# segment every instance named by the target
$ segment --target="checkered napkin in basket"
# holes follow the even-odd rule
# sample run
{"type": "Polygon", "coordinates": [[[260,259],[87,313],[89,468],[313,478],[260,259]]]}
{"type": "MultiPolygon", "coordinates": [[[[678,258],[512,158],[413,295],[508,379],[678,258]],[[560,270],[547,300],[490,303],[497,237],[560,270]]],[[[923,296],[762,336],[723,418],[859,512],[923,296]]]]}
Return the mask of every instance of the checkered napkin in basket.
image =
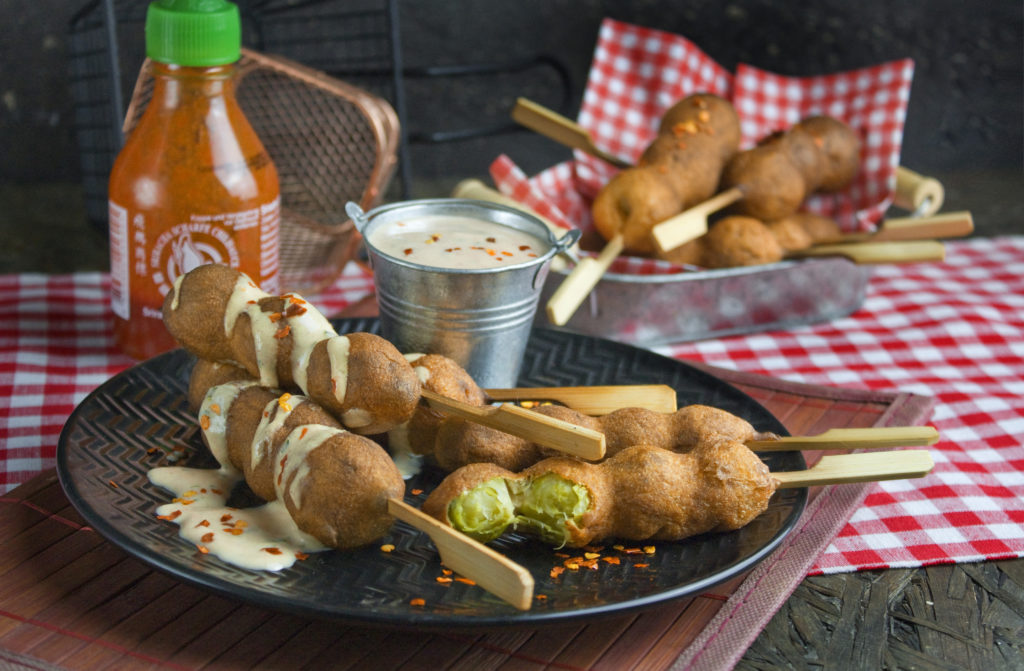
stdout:
{"type": "MultiPolygon", "coordinates": [[[[771,132],[787,128],[810,115],[824,114],[840,119],[852,127],[862,139],[861,168],[852,185],[838,194],[815,194],[808,199],[805,209],[835,218],[845,230],[871,230],[891,204],[914,65],[908,58],[849,72],[805,78],[781,76],[744,64],[731,74],[686,38],[677,35],[606,19],[601,27],[578,120],[600,148],[634,162],[656,134],[660,117],[675,102],[691,93],[708,92],[730,99],[740,117],[744,149],[771,132]]],[[[590,202],[615,171],[609,164],[576,150],[574,160],[552,167],[529,180],[508,156],[501,156],[491,165],[491,175],[498,189],[564,226],[591,227],[590,202]]],[[[679,272],[679,267],[655,260],[620,260],[610,271],[641,274],[679,272]]]]}

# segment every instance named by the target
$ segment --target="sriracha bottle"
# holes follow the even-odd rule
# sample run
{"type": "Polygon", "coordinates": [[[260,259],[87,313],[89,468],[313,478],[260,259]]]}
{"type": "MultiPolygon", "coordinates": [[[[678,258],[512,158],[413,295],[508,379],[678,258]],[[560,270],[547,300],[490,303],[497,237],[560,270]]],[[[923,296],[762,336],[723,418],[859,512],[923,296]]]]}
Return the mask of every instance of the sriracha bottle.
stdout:
{"type": "Polygon", "coordinates": [[[240,56],[240,19],[237,6],[224,0],[157,0],[148,7],[146,22],[146,50],[152,66],[153,84],[152,98],[114,163],[109,182],[109,214],[111,269],[111,298],[116,343],[126,354],[141,360],[177,346],[162,323],[161,305],[176,278],[203,263],[223,263],[243,271],[268,292],[277,292],[278,273],[279,183],[275,166],[238,104],[234,92],[235,64],[240,56]]]}

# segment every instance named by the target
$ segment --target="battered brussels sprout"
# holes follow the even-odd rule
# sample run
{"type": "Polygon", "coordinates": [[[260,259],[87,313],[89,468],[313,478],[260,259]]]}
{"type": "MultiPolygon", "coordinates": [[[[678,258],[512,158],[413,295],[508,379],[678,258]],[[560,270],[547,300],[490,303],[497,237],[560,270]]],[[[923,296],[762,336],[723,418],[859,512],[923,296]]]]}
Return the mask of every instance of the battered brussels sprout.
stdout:
{"type": "Polygon", "coordinates": [[[504,478],[497,477],[467,491],[453,500],[448,507],[447,514],[449,522],[453,528],[481,542],[487,542],[500,536],[515,519],[515,506],[504,478]]]}
{"type": "Polygon", "coordinates": [[[590,508],[590,497],[586,487],[554,473],[546,473],[538,477],[519,483],[523,490],[517,508],[516,527],[535,534],[545,541],[559,547],[564,546],[569,539],[566,524],[571,521],[578,526],[578,520],[590,508]]]}

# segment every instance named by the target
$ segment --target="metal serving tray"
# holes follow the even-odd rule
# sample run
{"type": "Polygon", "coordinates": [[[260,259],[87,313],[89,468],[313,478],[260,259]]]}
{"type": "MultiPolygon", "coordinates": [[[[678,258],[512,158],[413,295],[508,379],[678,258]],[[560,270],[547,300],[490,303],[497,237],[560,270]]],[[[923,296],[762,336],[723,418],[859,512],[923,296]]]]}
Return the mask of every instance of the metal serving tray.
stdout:
{"type": "MultiPolygon", "coordinates": [[[[862,307],[872,266],[855,264],[842,256],[779,262],[765,265],[688,272],[671,275],[641,275],[606,273],[589,296],[564,327],[553,327],[543,310],[538,311],[535,325],[606,338],[643,346],[708,339],[791,327],[833,320],[847,315],[862,307]]],[[[568,274],[568,269],[551,269],[542,292],[541,305],[545,304],[568,274]]]]}

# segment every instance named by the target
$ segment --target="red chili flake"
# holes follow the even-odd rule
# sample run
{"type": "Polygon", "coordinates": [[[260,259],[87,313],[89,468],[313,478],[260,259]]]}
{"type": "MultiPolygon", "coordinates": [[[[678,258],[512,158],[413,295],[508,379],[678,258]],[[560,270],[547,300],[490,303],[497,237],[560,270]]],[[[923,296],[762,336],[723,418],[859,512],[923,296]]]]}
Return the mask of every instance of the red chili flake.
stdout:
{"type": "Polygon", "coordinates": [[[282,339],[286,337],[290,332],[290,326],[286,325],[274,333],[274,337],[277,339],[282,339]]]}
{"type": "Polygon", "coordinates": [[[553,554],[557,557],[562,558],[569,558],[571,555],[565,553],[557,552],[553,554]]]}
{"type": "Polygon", "coordinates": [[[411,490],[411,494],[415,496],[420,494],[424,491],[421,489],[417,488],[411,490]]]}
{"type": "Polygon", "coordinates": [[[469,585],[476,585],[476,582],[470,579],[462,577],[457,577],[456,576],[455,581],[463,583],[469,585]]]}
{"type": "Polygon", "coordinates": [[[211,492],[218,495],[222,495],[223,493],[223,491],[218,489],[211,489],[211,492]]]}
{"type": "Polygon", "coordinates": [[[155,447],[150,447],[152,448],[147,449],[146,453],[149,454],[151,454],[157,451],[159,449],[155,447]]]}
{"type": "Polygon", "coordinates": [[[112,480],[108,480],[108,484],[113,488],[118,488],[118,485],[112,480]]]}
{"type": "Polygon", "coordinates": [[[301,304],[305,302],[296,297],[292,297],[293,302],[285,309],[285,316],[290,318],[291,317],[299,316],[306,313],[309,310],[301,304]]]}
{"type": "Polygon", "coordinates": [[[517,248],[521,251],[525,251],[531,249],[531,245],[521,245],[517,248]]]}
{"type": "Polygon", "coordinates": [[[221,409],[219,405],[220,404],[212,404],[208,407],[213,413],[218,415],[221,413],[221,409]]]}
{"type": "Polygon", "coordinates": [[[453,571],[449,569],[442,569],[442,574],[448,576],[452,575],[453,573],[453,571]]]}
{"type": "Polygon", "coordinates": [[[543,594],[539,594],[535,595],[535,600],[539,600],[542,601],[548,599],[547,595],[543,594]]]}
{"type": "Polygon", "coordinates": [[[487,254],[494,256],[496,253],[497,252],[493,249],[486,249],[487,254]]]}
{"type": "Polygon", "coordinates": [[[618,557],[610,556],[606,556],[601,558],[601,560],[614,565],[619,565],[621,562],[618,557]]]}
{"type": "Polygon", "coordinates": [[[273,324],[285,317],[281,312],[275,312],[269,315],[269,319],[273,324]]]}
{"type": "Polygon", "coordinates": [[[211,424],[211,420],[210,420],[209,416],[204,414],[200,418],[200,425],[203,430],[208,430],[211,424]]]}
{"type": "Polygon", "coordinates": [[[200,553],[207,554],[209,553],[209,550],[205,547],[201,545],[197,545],[197,548],[200,553]]]}
{"type": "Polygon", "coordinates": [[[537,254],[533,253],[531,253],[527,255],[529,258],[537,258],[537,254]]]}
{"type": "Polygon", "coordinates": [[[638,568],[645,568],[649,567],[649,564],[645,563],[637,563],[632,565],[635,567],[638,568]]]}
{"type": "Polygon", "coordinates": [[[449,584],[452,582],[452,578],[441,576],[439,576],[435,578],[436,582],[437,582],[441,584],[449,584]]]}
{"type": "Polygon", "coordinates": [[[261,549],[266,552],[273,555],[279,555],[283,553],[279,548],[275,547],[266,547],[261,549]]]}
{"type": "Polygon", "coordinates": [[[565,571],[565,567],[557,566],[552,568],[549,574],[552,579],[556,578],[560,576],[565,571]]]}
{"type": "Polygon", "coordinates": [[[301,440],[305,437],[308,432],[308,427],[303,427],[300,433],[299,439],[301,440]]]}
{"type": "Polygon", "coordinates": [[[220,521],[222,523],[224,523],[233,518],[234,517],[230,514],[225,514],[221,516],[220,521]]]}
{"type": "Polygon", "coordinates": [[[625,548],[623,551],[627,554],[642,554],[642,550],[638,548],[625,548]]]}
{"type": "Polygon", "coordinates": [[[223,530],[231,534],[236,536],[240,535],[244,533],[244,529],[240,528],[227,528],[223,530]]]}
{"type": "Polygon", "coordinates": [[[502,251],[501,253],[506,256],[513,256],[513,253],[508,251],[502,251]]]}
{"type": "Polygon", "coordinates": [[[158,515],[157,518],[163,520],[171,521],[179,517],[182,513],[179,509],[169,514],[165,515],[158,515]]]}
{"type": "Polygon", "coordinates": [[[410,255],[413,253],[413,249],[411,248],[407,248],[404,250],[404,254],[406,255],[410,255]]]}
{"type": "Polygon", "coordinates": [[[213,532],[209,532],[209,533],[203,535],[200,540],[204,543],[208,543],[212,542],[214,538],[214,534],[213,532]]]}
{"type": "Polygon", "coordinates": [[[296,559],[301,560],[299,561],[304,560],[308,558],[309,554],[301,552],[296,552],[295,555],[296,559]]]}
{"type": "Polygon", "coordinates": [[[410,606],[419,607],[425,606],[426,601],[422,598],[414,598],[409,601],[410,606]]]}
{"type": "Polygon", "coordinates": [[[209,527],[210,525],[209,521],[205,519],[196,524],[196,527],[209,527]]]}

